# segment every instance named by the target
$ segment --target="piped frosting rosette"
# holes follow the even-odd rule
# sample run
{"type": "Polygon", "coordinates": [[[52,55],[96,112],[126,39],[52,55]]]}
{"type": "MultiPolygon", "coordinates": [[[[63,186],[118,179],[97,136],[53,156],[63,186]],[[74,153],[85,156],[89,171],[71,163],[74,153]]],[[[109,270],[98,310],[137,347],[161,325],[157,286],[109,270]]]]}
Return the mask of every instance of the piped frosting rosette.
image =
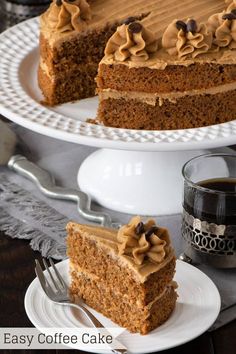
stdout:
{"type": "Polygon", "coordinates": [[[75,30],[80,31],[87,27],[87,23],[91,18],[91,10],[89,5],[86,0],[72,0],[74,1],[66,0],[53,0],[49,8],[41,17],[41,24],[43,28],[47,28],[61,33],[75,30]]]}
{"type": "Polygon", "coordinates": [[[213,41],[214,45],[215,44],[219,47],[228,47],[231,49],[236,49],[236,5],[235,8],[232,8],[231,12],[225,11],[221,13],[217,13],[211,16],[208,20],[208,24],[214,36],[213,41]]]}
{"type": "Polygon", "coordinates": [[[148,60],[151,54],[157,51],[158,47],[157,40],[152,32],[147,29],[139,22],[134,21],[130,23],[125,23],[117,28],[116,32],[113,34],[107,43],[105,50],[105,55],[113,55],[114,59],[122,62],[127,60],[136,61],[134,62],[144,61],[148,60]]]}
{"type": "Polygon", "coordinates": [[[155,221],[151,219],[144,223],[142,222],[140,217],[137,216],[132,218],[128,224],[123,226],[119,229],[117,237],[119,244],[118,248],[120,255],[126,255],[133,258],[134,262],[138,265],[144,264],[147,260],[151,262],[159,264],[167,257],[171,250],[170,243],[169,235],[167,229],[156,226],[155,221]]]}
{"type": "Polygon", "coordinates": [[[183,58],[190,57],[195,58],[200,55],[208,52],[212,45],[212,32],[208,29],[206,25],[202,23],[198,25],[195,20],[189,18],[186,23],[182,21],[178,20],[174,20],[167,28],[164,33],[162,39],[162,45],[167,51],[170,55],[174,56],[178,56],[178,58],[183,58]]]}

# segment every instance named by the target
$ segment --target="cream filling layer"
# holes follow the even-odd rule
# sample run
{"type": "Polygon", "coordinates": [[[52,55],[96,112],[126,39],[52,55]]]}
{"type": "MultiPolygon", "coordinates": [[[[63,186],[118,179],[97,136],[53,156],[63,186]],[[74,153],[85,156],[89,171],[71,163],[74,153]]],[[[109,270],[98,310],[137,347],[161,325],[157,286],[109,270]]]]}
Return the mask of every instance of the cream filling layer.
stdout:
{"type": "Polygon", "coordinates": [[[56,80],[55,79],[55,75],[51,75],[48,67],[44,60],[41,58],[40,57],[40,61],[39,65],[41,69],[51,80],[52,81],[56,80]]]}
{"type": "MultiPolygon", "coordinates": [[[[70,261],[70,271],[76,274],[76,277],[81,277],[96,282],[96,285],[100,290],[104,295],[106,291],[105,285],[104,287],[100,282],[98,277],[81,269],[79,266],[70,261]]],[[[159,294],[150,302],[145,306],[142,305],[141,301],[137,300],[136,303],[137,308],[142,309],[146,309],[150,311],[153,305],[159,300],[166,295],[167,292],[171,289],[177,289],[178,285],[177,284],[173,279],[169,284],[167,284],[164,290],[159,294]]],[[[130,299],[129,299],[128,295],[121,293],[120,292],[113,289],[112,288],[112,293],[114,293],[116,297],[122,299],[122,302],[129,303],[130,303],[130,299]]],[[[73,280],[73,275],[72,278],[73,280]]]]}
{"type": "Polygon", "coordinates": [[[98,90],[100,100],[113,99],[137,100],[137,101],[145,103],[152,106],[156,106],[157,105],[162,106],[165,100],[167,100],[172,103],[176,103],[178,99],[187,96],[206,95],[208,94],[213,95],[234,90],[236,90],[236,82],[226,84],[205,89],[201,89],[191,90],[181,92],[157,93],[151,93],[132,91],[120,91],[112,89],[108,89],[98,90]]]}

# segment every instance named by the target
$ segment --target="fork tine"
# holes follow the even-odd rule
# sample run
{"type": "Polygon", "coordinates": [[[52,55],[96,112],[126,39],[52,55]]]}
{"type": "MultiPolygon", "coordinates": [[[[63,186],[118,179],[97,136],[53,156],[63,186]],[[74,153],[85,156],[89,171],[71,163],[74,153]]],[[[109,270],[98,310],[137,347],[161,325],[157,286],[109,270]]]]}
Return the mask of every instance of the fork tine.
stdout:
{"type": "Polygon", "coordinates": [[[49,259],[50,265],[51,265],[59,281],[65,290],[66,288],[67,290],[67,286],[64,280],[58,271],[54,263],[50,257],[49,259]]]}
{"type": "Polygon", "coordinates": [[[36,258],[35,261],[35,270],[36,274],[43,286],[46,286],[46,281],[44,275],[42,274],[42,270],[39,262],[36,258]]]}
{"type": "Polygon", "coordinates": [[[52,296],[54,292],[44,275],[42,268],[38,260],[35,260],[36,265],[35,270],[36,275],[38,278],[42,287],[42,288],[48,296],[52,296]]]}
{"type": "Polygon", "coordinates": [[[47,271],[54,286],[57,290],[60,290],[60,288],[56,282],[51,272],[45,259],[43,257],[43,262],[44,266],[47,271]]]}

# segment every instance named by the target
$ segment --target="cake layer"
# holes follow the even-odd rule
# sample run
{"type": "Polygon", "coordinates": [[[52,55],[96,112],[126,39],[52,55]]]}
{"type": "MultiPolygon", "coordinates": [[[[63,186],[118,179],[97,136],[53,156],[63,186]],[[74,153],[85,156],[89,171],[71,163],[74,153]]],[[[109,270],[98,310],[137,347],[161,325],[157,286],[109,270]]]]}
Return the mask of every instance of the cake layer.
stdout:
{"type": "Polygon", "coordinates": [[[236,107],[235,103],[236,97],[236,89],[229,91],[225,91],[214,94],[199,94],[183,96],[175,99],[172,96],[173,102],[168,99],[161,100],[161,104],[159,106],[158,97],[156,97],[157,104],[155,105],[146,103],[145,100],[141,101],[137,99],[114,98],[102,99],[100,102],[98,112],[98,120],[106,126],[119,127],[130,129],[161,130],[194,128],[227,122],[235,119],[236,115],[236,107]]]}
{"type": "Polygon", "coordinates": [[[150,304],[146,306],[135,306],[130,300],[129,294],[117,292],[116,283],[115,286],[111,287],[104,286],[103,282],[83,276],[83,274],[78,274],[72,267],[71,275],[72,281],[70,289],[70,293],[73,301],[80,303],[81,298],[90,306],[120,325],[132,332],[140,332],[141,334],[145,334],[163,323],[169,317],[175,306],[177,295],[173,285],[168,285],[158,297],[150,304]]]}
{"type": "Polygon", "coordinates": [[[204,88],[210,88],[224,84],[235,82],[236,78],[236,66],[228,64],[226,65],[222,65],[214,63],[196,63],[189,66],[175,65],[166,66],[165,69],[153,69],[148,67],[130,68],[126,65],[119,64],[113,65],[107,65],[103,63],[99,65],[99,72],[96,79],[97,83],[98,91],[105,89],[110,89],[120,91],[131,91],[153,93],[168,93],[174,91],[185,91],[204,88]]]}
{"type": "Polygon", "coordinates": [[[112,26],[104,28],[100,30],[94,30],[93,33],[89,32],[85,33],[84,32],[80,33],[79,31],[75,37],[74,33],[71,38],[69,37],[66,41],[60,42],[60,45],[55,46],[51,46],[50,43],[43,33],[41,33],[40,38],[40,56],[45,63],[46,63],[48,67],[53,68],[54,65],[62,67],[67,61],[78,64],[95,62],[98,64],[102,58],[104,54],[104,48],[107,41],[116,29],[118,23],[114,23],[112,26]]]}
{"type": "Polygon", "coordinates": [[[80,65],[74,70],[68,71],[66,75],[50,76],[39,65],[38,74],[38,80],[39,86],[42,90],[44,94],[44,104],[47,104],[51,106],[62,103],[92,96],[94,96],[96,86],[94,80],[97,70],[97,64],[90,64],[80,65]]]}

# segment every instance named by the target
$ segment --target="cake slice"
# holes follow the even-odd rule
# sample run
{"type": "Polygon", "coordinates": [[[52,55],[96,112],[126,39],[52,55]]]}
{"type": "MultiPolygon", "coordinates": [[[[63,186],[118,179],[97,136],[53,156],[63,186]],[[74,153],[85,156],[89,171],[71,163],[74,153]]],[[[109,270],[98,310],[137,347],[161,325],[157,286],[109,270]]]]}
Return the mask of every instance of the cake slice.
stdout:
{"type": "Polygon", "coordinates": [[[153,219],[144,224],[139,217],[134,217],[128,224],[116,230],[93,226],[69,223],[67,227],[68,234],[67,241],[67,253],[69,258],[71,279],[70,291],[73,302],[81,298],[90,306],[121,326],[125,327],[131,332],[147,333],[160,325],[169,318],[175,306],[177,296],[176,291],[176,284],[173,280],[175,269],[175,256],[172,248],[167,230],[155,225],[153,219]]]}

